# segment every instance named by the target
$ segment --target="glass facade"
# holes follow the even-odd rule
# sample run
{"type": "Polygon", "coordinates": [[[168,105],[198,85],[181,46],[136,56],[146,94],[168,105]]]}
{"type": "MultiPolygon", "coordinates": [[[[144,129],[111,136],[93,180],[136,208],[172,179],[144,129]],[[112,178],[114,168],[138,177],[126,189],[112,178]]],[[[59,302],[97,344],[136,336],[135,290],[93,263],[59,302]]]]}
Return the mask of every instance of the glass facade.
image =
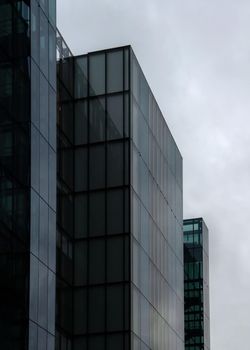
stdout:
{"type": "Polygon", "coordinates": [[[0,235],[1,261],[0,266],[2,274],[1,283],[1,349],[54,349],[55,319],[55,270],[56,214],[56,62],[55,35],[55,0],[46,1],[26,0],[22,1],[2,0],[0,4],[0,158],[0,235]]]}
{"type": "Polygon", "coordinates": [[[182,185],[182,158],[130,46],[95,52],[73,58],[65,43],[61,42],[61,54],[58,61],[58,182],[57,243],[57,349],[136,349],[171,349],[182,350],[184,338],[183,285],[182,185]]]}
{"type": "Polygon", "coordinates": [[[55,344],[55,318],[56,254],[56,0],[30,0],[30,16],[31,20],[30,31],[31,51],[30,55],[31,101],[30,135],[31,143],[31,164],[30,223],[30,271],[29,318],[30,322],[29,337],[29,349],[40,349],[54,350],[55,344]]]}
{"type": "MultiPolygon", "coordinates": [[[[65,50],[61,50],[57,66],[58,74],[58,188],[57,235],[57,349],[129,349],[130,311],[130,258],[129,165],[129,94],[128,83],[129,47],[114,50],[73,57],[67,49],[68,57],[64,57],[65,50]]],[[[60,45],[65,48],[65,44],[60,45]]]]}
{"type": "Polygon", "coordinates": [[[149,87],[133,52],[131,51],[131,196],[131,248],[132,270],[131,289],[132,311],[132,349],[172,349],[183,350],[183,249],[182,226],[182,158],[161,112],[149,87]]]}
{"type": "Polygon", "coordinates": [[[184,220],[184,289],[185,311],[185,348],[191,350],[210,349],[209,311],[209,255],[208,230],[202,218],[195,219],[184,220]]]}
{"type": "Polygon", "coordinates": [[[182,221],[182,158],[130,46],[89,53],[75,58],[56,28],[56,0],[0,0],[0,240],[0,294],[1,348],[19,350],[74,350],[183,349],[183,248],[182,221]]]}

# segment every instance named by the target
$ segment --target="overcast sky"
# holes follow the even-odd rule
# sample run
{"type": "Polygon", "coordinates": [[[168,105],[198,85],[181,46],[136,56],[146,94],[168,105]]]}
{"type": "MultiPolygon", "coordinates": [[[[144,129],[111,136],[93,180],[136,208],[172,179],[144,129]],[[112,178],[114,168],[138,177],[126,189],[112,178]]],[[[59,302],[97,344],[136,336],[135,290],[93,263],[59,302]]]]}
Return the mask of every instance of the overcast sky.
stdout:
{"type": "Polygon", "coordinates": [[[250,126],[250,0],[71,0],[58,0],[58,26],[74,54],[80,54],[99,49],[131,44],[182,154],[184,161],[184,218],[203,216],[210,231],[210,287],[211,309],[211,350],[249,350],[250,316],[250,126]]]}

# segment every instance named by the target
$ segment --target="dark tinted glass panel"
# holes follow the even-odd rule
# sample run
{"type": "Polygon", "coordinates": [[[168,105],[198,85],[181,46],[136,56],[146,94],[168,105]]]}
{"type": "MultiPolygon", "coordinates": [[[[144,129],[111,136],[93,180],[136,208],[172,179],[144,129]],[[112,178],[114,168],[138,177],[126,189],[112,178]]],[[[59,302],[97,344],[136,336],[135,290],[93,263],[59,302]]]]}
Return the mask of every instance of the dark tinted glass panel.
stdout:
{"type": "Polygon", "coordinates": [[[105,92],[105,55],[103,54],[96,54],[98,55],[93,55],[89,56],[89,75],[90,93],[91,95],[95,95],[104,94],[105,92]]]}
{"type": "Polygon", "coordinates": [[[92,332],[103,332],[105,327],[105,288],[103,287],[92,287],[94,288],[89,288],[89,306],[88,319],[88,323],[89,331],[92,332]]]}
{"type": "Polygon", "coordinates": [[[103,144],[99,145],[90,147],[89,152],[89,185],[90,189],[104,188],[105,184],[105,145],[103,144]]]}
{"type": "Polygon", "coordinates": [[[31,255],[30,262],[30,305],[29,303],[30,311],[30,318],[35,322],[37,322],[38,312],[38,303],[39,283],[39,272],[38,259],[31,255]]]}
{"type": "Polygon", "coordinates": [[[118,350],[116,349],[122,350],[124,348],[123,345],[123,334],[116,334],[112,335],[108,335],[107,338],[107,350],[118,350]]]}
{"type": "Polygon", "coordinates": [[[87,301],[86,297],[87,297],[86,289],[77,289],[79,290],[75,290],[74,297],[74,330],[75,334],[82,334],[86,332],[87,311],[87,301]]]}
{"type": "Polygon", "coordinates": [[[56,125],[56,117],[57,109],[56,96],[56,92],[50,86],[49,89],[49,142],[52,148],[55,149],[56,149],[56,138],[57,134],[56,125]]]}
{"type": "Polygon", "coordinates": [[[87,149],[85,148],[79,148],[75,150],[75,191],[85,191],[87,188],[87,149]]]}
{"type": "Polygon", "coordinates": [[[39,3],[40,1],[40,5],[45,13],[46,13],[47,16],[48,14],[48,1],[52,1],[50,0],[40,0],[39,3]]]}
{"type": "Polygon", "coordinates": [[[88,127],[87,105],[87,104],[88,103],[85,101],[80,101],[75,103],[75,143],[76,145],[85,144],[87,143],[88,127]]]}
{"type": "Polygon", "coordinates": [[[124,86],[125,90],[129,89],[129,49],[125,49],[124,52],[124,86]]]}
{"type": "Polygon", "coordinates": [[[119,51],[116,51],[107,53],[107,91],[108,93],[115,92],[123,90],[123,50],[119,51]]]}
{"type": "MultiPolygon", "coordinates": [[[[56,87],[56,36],[54,28],[50,25],[49,26],[49,81],[53,88],[55,89],[56,87]]],[[[50,3],[52,3],[55,1],[53,0],[49,0],[50,3]]]]}
{"type": "Polygon", "coordinates": [[[105,233],[105,193],[103,192],[98,192],[96,193],[90,193],[89,198],[89,216],[90,214],[89,221],[89,234],[94,236],[97,235],[104,235],[105,233]]]}
{"type": "Polygon", "coordinates": [[[74,343],[74,349],[77,350],[87,350],[87,342],[86,338],[75,338],[74,343]]]}
{"type": "Polygon", "coordinates": [[[107,138],[110,139],[118,139],[123,137],[123,96],[124,95],[120,94],[119,95],[109,96],[107,99],[107,124],[108,128],[107,133],[107,138]]]}
{"type": "Polygon", "coordinates": [[[39,236],[39,232],[40,226],[39,228],[40,212],[39,210],[40,206],[40,202],[39,197],[35,191],[31,190],[31,237],[30,239],[31,245],[30,247],[33,254],[38,257],[38,248],[39,236]]]}
{"type": "Polygon", "coordinates": [[[107,229],[109,234],[114,234],[121,233],[123,232],[124,210],[124,201],[123,190],[109,190],[107,194],[107,229]]]}
{"type": "Polygon", "coordinates": [[[56,303],[55,294],[56,283],[55,278],[55,274],[48,270],[48,329],[51,334],[54,334],[55,330],[55,301],[56,303]]]}
{"type": "Polygon", "coordinates": [[[33,59],[39,64],[39,58],[40,60],[39,53],[39,30],[40,32],[39,23],[39,10],[37,1],[31,1],[31,43],[32,41],[31,50],[31,54],[33,59]]]}
{"type": "Polygon", "coordinates": [[[32,78],[31,85],[31,97],[32,95],[31,102],[31,120],[39,130],[39,115],[40,111],[39,106],[40,106],[39,102],[40,94],[40,79],[39,77],[40,75],[38,67],[34,62],[35,61],[31,60],[31,74],[32,78]]]}
{"type": "Polygon", "coordinates": [[[105,138],[105,105],[104,100],[103,98],[99,98],[97,99],[93,99],[89,101],[89,132],[90,132],[89,136],[89,140],[90,142],[94,142],[103,141],[105,138]]]}
{"type": "Polygon", "coordinates": [[[123,328],[124,317],[123,306],[123,286],[118,285],[120,286],[108,286],[107,289],[107,327],[109,331],[115,331],[122,330],[123,328]]]}
{"type": "Polygon", "coordinates": [[[129,100],[129,96],[126,92],[126,94],[124,94],[124,131],[125,137],[128,137],[130,134],[130,119],[129,100]]]}
{"type": "Polygon", "coordinates": [[[74,262],[75,274],[74,272],[75,280],[75,284],[78,285],[85,285],[87,280],[87,242],[77,242],[76,241],[75,246],[74,262]]]}
{"type": "Polygon", "coordinates": [[[39,289],[38,318],[38,322],[42,327],[47,328],[48,316],[47,309],[48,311],[48,283],[47,268],[41,263],[39,263],[39,289]]]}
{"type": "Polygon", "coordinates": [[[40,145],[39,133],[37,129],[32,126],[31,129],[31,185],[39,194],[39,156],[40,158],[39,149],[40,145]]]}
{"type": "Polygon", "coordinates": [[[76,195],[75,198],[75,237],[78,238],[85,237],[87,233],[88,224],[87,215],[87,195],[76,195]]]}
{"type": "Polygon", "coordinates": [[[48,257],[48,225],[49,221],[48,210],[48,205],[42,200],[40,200],[40,223],[39,242],[39,259],[45,263],[47,263],[48,257]]]}
{"type": "Polygon", "coordinates": [[[40,74],[40,130],[46,139],[48,139],[48,83],[43,74],[40,74]]]}
{"type": "Polygon", "coordinates": [[[124,238],[122,237],[117,237],[115,238],[109,238],[107,241],[107,278],[108,282],[114,282],[121,281],[123,280],[124,262],[124,238]]]}
{"type": "Polygon", "coordinates": [[[47,344],[47,350],[55,350],[55,337],[49,334],[48,333],[47,344]]]}
{"type": "Polygon", "coordinates": [[[128,142],[122,143],[115,142],[113,143],[108,143],[107,148],[107,186],[110,187],[116,186],[120,186],[124,184],[128,184],[129,165],[128,160],[128,142]]]}
{"type": "Polygon", "coordinates": [[[32,350],[36,350],[38,345],[37,343],[38,341],[38,328],[36,324],[32,322],[29,322],[29,349],[32,350]]]}
{"type": "Polygon", "coordinates": [[[56,185],[57,187],[56,180],[56,154],[54,150],[50,147],[49,148],[49,203],[50,207],[56,210],[56,185]]]}
{"type": "Polygon", "coordinates": [[[87,96],[87,87],[88,89],[87,82],[87,57],[79,57],[75,59],[75,98],[82,98],[87,96]]]}
{"type": "Polygon", "coordinates": [[[56,23],[56,0],[49,0],[49,18],[51,22],[55,25],[56,23]]]}
{"type": "Polygon", "coordinates": [[[101,240],[97,239],[99,240],[93,240],[89,241],[89,281],[91,284],[104,283],[105,279],[105,240],[101,240]]]}
{"type": "Polygon", "coordinates": [[[44,199],[44,200],[48,202],[48,156],[48,144],[44,138],[42,137],[40,137],[40,194],[44,199]]]}
{"type": "Polygon", "coordinates": [[[105,340],[104,336],[100,336],[96,335],[97,336],[93,336],[89,338],[89,342],[88,349],[91,350],[101,350],[105,349],[105,340]]]}
{"type": "Polygon", "coordinates": [[[43,11],[40,10],[40,68],[47,78],[48,76],[48,51],[49,53],[48,46],[48,21],[43,12],[43,11]]]}
{"type": "Polygon", "coordinates": [[[43,329],[39,327],[38,328],[38,345],[37,349],[40,350],[44,350],[44,349],[46,350],[47,348],[47,332],[43,329]]]}

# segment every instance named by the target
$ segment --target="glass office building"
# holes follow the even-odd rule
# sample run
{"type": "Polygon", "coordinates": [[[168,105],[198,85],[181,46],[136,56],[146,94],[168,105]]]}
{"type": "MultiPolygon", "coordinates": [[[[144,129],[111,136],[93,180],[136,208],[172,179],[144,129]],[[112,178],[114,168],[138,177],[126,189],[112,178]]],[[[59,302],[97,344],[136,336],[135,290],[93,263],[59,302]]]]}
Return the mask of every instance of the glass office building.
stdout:
{"type": "Polygon", "coordinates": [[[185,349],[190,350],[210,349],[209,311],[209,255],[208,232],[207,226],[202,218],[198,218],[196,219],[192,219],[184,220],[184,291],[185,313],[185,349]]]}
{"type": "Polygon", "coordinates": [[[121,349],[184,350],[183,236],[182,229],[182,158],[133,52],[130,46],[96,52],[74,57],[56,27],[56,0],[0,0],[0,242],[0,316],[1,328],[0,347],[7,350],[103,350],[121,349]]]}
{"type": "Polygon", "coordinates": [[[183,245],[182,222],[182,158],[130,46],[90,53],[82,56],[74,57],[62,42],[64,49],[58,63],[58,154],[57,267],[57,349],[176,349],[183,350],[184,332],[183,293],[183,245]]]}
{"type": "Polygon", "coordinates": [[[55,327],[55,279],[56,219],[56,64],[55,33],[56,27],[55,18],[56,12],[54,0],[47,1],[25,0],[0,0],[0,178],[0,269],[1,273],[0,298],[1,331],[0,344],[2,349],[54,349],[55,327]]]}

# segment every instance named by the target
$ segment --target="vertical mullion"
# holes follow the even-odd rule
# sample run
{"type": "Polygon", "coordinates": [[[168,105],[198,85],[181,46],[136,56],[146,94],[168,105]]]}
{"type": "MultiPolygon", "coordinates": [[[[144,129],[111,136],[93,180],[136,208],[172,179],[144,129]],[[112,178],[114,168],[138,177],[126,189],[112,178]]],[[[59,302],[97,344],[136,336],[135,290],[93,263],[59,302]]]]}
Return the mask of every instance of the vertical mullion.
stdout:
{"type": "Polygon", "coordinates": [[[104,237],[105,243],[105,253],[104,257],[105,261],[105,290],[105,306],[104,310],[105,316],[105,322],[104,326],[105,334],[105,349],[107,349],[107,54],[106,51],[104,55],[105,65],[105,72],[104,76],[105,82],[105,141],[104,139],[105,145],[105,175],[105,234],[105,239],[104,237]]]}
{"type": "Polygon", "coordinates": [[[88,349],[89,341],[89,336],[88,338],[89,332],[89,295],[90,291],[89,280],[89,224],[90,220],[89,215],[90,217],[89,200],[89,151],[90,145],[89,147],[90,137],[90,110],[89,106],[90,102],[89,97],[90,93],[89,74],[89,55],[87,55],[87,224],[87,256],[86,261],[87,259],[87,287],[86,300],[87,304],[86,311],[86,321],[87,337],[86,341],[87,347],[88,349]]]}
{"type": "Polygon", "coordinates": [[[131,282],[132,276],[131,270],[132,266],[132,250],[131,252],[132,247],[131,240],[132,240],[131,227],[131,213],[132,207],[131,192],[132,187],[131,186],[131,172],[132,168],[131,155],[131,146],[132,142],[131,135],[131,115],[132,117],[131,108],[131,56],[132,52],[131,51],[131,47],[129,47],[128,52],[128,91],[129,89],[128,96],[128,123],[129,143],[128,148],[129,146],[128,155],[128,168],[129,166],[128,173],[129,189],[128,193],[129,209],[128,215],[129,229],[129,248],[128,246],[129,254],[129,308],[129,347],[131,350],[132,346],[131,327],[132,321],[131,323],[132,311],[132,280],[131,282]]]}

